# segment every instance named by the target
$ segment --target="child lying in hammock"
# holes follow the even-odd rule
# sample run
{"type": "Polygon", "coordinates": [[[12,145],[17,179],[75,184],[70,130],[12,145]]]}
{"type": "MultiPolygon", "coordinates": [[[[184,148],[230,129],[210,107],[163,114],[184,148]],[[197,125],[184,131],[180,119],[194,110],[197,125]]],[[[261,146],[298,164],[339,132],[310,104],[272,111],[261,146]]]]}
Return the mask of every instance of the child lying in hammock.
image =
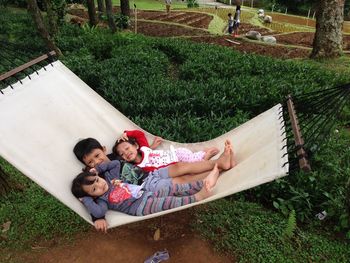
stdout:
{"type": "Polygon", "coordinates": [[[173,184],[170,179],[164,179],[163,187],[156,191],[148,191],[142,186],[124,183],[119,180],[120,162],[116,160],[110,162],[104,163],[93,168],[88,172],[82,172],[73,180],[72,187],[72,192],[74,196],[80,199],[91,214],[96,217],[103,217],[108,209],[119,211],[134,216],[141,216],[159,212],[203,200],[211,195],[211,191],[217,181],[219,174],[218,164],[215,165],[212,171],[208,174],[204,180],[186,184],[173,184]]]}
{"type": "MultiPolygon", "coordinates": [[[[170,180],[174,184],[188,183],[202,180],[208,175],[208,171],[212,170],[215,164],[218,163],[218,169],[225,170],[232,168],[232,163],[234,163],[234,159],[230,141],[226,141],[225,145],[225,149],[222,155],[216,160],[203,161],[194,163],[182,163],[180,162],[158,170],[148,173],[141,173],[133,184],[137,184],[142,181],[147,191],[155,192],[163,188],[164,179],[170,180]]],[[[106,148],[101,145],[95,138],[87,138],[78,142],[74,147],[73,151],[78,160],[79,160],[87,166],[93,168],[104,163],[109,162],[115,156],[106,154],[106,148]]],[[[104,218],[93,218],[94,224],[96,229],[106,232],[107,230],[107,223],[104,218]]],[[[124,170],[129,170],[124,167],[129,164],[124,162],[120,171],[120,179],[125,180],[124,170]]]]}
{"type": "Polygon", "coordinates": [[[196,162],[204,160],[209,160],[220,151],[214,146],[203,151],[193,152],[185,148],[175,148],[171,146],[169,150],[154,150],[162,143],[163,139],[156,136],[151,146],[149,146],[148,142],[143,132],[138,130],[134,130],[132,131],[125,131],[123,135],[116,142],[113,148],[113,152],[122,159],[126,161],[134,164],[146,171],[151,171],[179,162],[196,162]]]}

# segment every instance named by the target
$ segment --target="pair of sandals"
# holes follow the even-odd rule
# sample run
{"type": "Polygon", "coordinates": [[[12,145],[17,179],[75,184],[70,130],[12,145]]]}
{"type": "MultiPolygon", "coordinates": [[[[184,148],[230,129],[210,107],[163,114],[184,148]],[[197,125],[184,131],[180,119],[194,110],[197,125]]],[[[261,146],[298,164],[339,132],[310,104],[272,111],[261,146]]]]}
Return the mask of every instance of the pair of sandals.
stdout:
{"type": "Polygon", "coordinates": [[[154,254],[150,257],[145,260],[144,263],[158,263],[162,261],[168,260],[170,258],[169,254],[167,250],[163,250],[165,251],[159,251],[154,254]]]}

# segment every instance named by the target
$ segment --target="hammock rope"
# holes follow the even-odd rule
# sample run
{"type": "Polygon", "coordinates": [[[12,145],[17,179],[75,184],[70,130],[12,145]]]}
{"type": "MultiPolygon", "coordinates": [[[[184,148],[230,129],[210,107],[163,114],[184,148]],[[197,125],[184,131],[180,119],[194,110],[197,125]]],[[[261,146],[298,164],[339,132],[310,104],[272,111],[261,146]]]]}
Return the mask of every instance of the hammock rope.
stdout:
{"type": "Polygon", "coordinates": [[[21,80],[25,77],[28,77],[30,80],[30,75],[35,71],[37,75],[39,69],[44,68],[45,71],[47,69],[44,67],[56,60],[55,53],[51,51],[45,55],[39,57],[34,55],[31,49],[27,47],[19,46],[10,42],[2,41],[0,39],[0,76],[0,92],[3,93],[1,90],[8,86],[12,87],[12,83],[19,82],[22,84],[21,80]],[[43,60],[43,56],[47,57],[43,60]]]}
{"type": "Polygon", "coordinates": [[[286,129],[288,142],[287,144],[289,156],[290,168],[290,172],[298,167],[296,164],[303,158],[309,159],[313,154],[326,144],[328,136],[334,128],[340,115],[345,107],[349,106],[350,96],[350,84],[346,84],[335,87],[303,94],[297,96],[289,97],[292,101],[298,125],[296,128],[300,134],[301,143],[295,143],[296,138],[291,128],[293,126],[287,116],[289,113],[287,105],[288,98],[283,105],[285,111],[284,114],[284,118],[288,124],[286,125],[286,129]]]}

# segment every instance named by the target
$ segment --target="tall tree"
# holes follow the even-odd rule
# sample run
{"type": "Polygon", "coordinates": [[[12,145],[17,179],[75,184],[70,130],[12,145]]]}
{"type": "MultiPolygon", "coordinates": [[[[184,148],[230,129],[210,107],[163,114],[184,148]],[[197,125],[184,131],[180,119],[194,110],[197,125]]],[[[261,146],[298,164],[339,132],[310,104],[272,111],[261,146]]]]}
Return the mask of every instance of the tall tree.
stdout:
{"type": "Polygon", "coordinates": [[[52,0],[45,0],[42,2],[44,2],[46,9],[47,15],[48,29],[49,33],[51,36],[55,35],[58,31],[58,19],[57,14],[54,9],[52,0]]]}
{"type": "Polygon", "coordinates": [[[97,22],[96,14],[96,10],[94,0],[87,0],[87,4],[89,17],[89,22],[90,26],[96,26],[98,21],[97,22]]]}
{"type": "Polygon", "coordinates": [[[49,50],[54,50],[58,56],[61,56],[62,54],[60,50],[55,44],[52,38],[48,32],[45,26],[42,15],[39,8],[36,0],[27,0],[27,3],[28,11],[31,15],[33,19],[39,33],[42,37],[44,39],[45,43],[49,50]]]}
{"type": "Polygon", "coordinates": [[[104,1],[102,0],[97,0],[98,10],[99,18],[101,18],[102,14],[104,14],[106,10],[105,9],[104,1]]]}
{"type": "Polygon", "coordinates": [[[130,15],[130,9],[129,0],[120,0],[121,14],[129,17],[130,15]]]}
{"type": "Polygon", "coordinates": [[[313,42],[313,49],[310,56],[312,58],[333,58],[338,57],[342,55],[343,33],[342,35],[344,16],[344,0],[320,0],[317,8],[316,15],[316,29],[315,36],[313,42]]]}
{"type": "Polygon", "coordinates": [[[117,29],[116,26],[113,15],[112,7],[112,3],[111,0],[105,0],[106,7],[106,11],[108,20],[108,23],[110,28],[113,33],[116,32],[117,29]]]}

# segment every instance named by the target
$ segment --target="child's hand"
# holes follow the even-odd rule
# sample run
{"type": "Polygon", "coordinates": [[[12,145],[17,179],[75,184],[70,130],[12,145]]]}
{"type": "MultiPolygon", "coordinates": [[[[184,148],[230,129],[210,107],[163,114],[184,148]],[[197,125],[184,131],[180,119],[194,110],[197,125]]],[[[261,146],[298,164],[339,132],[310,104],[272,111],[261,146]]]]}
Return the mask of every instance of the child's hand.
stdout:
{"type": "Polygon", "coordinates": [[[128,139],[127,133],[125,131],[118,139],[117,141],[119,142],[122,141],[127,141],[128,139]]]}
{"type": "Polygon", "coordinates": [[[96,169],[94,168],[92,168],[88,171],[91,173],[98,175],[98,173],[96,169]]]}
{"type": "Polygon", "coordinates": [[[154,140],[151,146],[150,147],[151,149],[155,149],[163,142],[163,138],[156,136],[154,139],[154,140]]]}
{"type": "Polygon", "coordinates": [[[95,221],[94,224],[95,228],[97,231],[101,231],[105,233],[107,233],[107,231],[108,225],[106,220],[104,219],[99,219],[95,221]]]}
{"type": "Polygon", "coordinates": [[[111,181],[112,185],[117,186],[121,184],[123,182],[120,180],[114,179],[112,180],[111,181]]]}

